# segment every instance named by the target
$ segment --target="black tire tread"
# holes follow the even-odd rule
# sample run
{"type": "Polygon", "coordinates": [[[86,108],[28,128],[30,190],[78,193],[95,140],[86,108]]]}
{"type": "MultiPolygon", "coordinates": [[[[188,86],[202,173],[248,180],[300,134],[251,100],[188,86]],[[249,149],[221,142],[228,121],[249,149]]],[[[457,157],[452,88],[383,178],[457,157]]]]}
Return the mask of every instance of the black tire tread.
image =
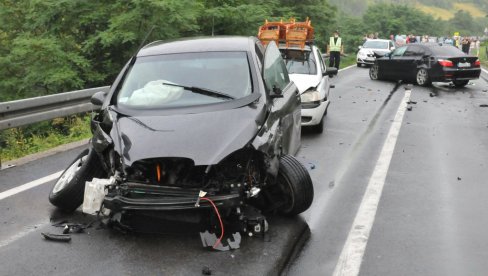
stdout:
{"type": "Polygon", "coordinates": [[[280,160],[279,180],[281,175],[284,179],[284,180],[291,184],[290,187],[293,190],[295,202],[293,208],[288,212],[284,214],[286,215],[293,216],[301,213],[308,209],[311,205],[313,200],[314,194],[313,184],[310,176],[306,168],[296,159],[292,156],[288,155],[283,155],[280,160]]]}
{"type": "Polygon", "coordinates": [[[53,194],[52,188],[49,196],[49,201],[58,208],[71,213],[83,203],[84,196],[85,182],[91,180],[96,177],[103,177],[105,173],[102,166],[100,159],[94,151],[90,151],[86,149],[76,157],[73,161],[67,168],[67,169],[78,159],[87,154],[89,155],[85,162],[79,170],[77,175],[74,176],[71,182],[66,185],[64,189],[55,194],[53,194]]]}

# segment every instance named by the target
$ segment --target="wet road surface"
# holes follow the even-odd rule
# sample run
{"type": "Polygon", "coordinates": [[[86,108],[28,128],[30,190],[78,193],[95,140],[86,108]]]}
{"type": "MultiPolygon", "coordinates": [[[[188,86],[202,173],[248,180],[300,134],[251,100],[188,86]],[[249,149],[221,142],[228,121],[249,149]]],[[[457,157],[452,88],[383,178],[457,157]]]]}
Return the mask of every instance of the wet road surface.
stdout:
{"type": "MultiPolygon", "coordinates": [[[[332,275],[337,266],[371,178],[375,171],[394,120],[405,97],[405,85],[392,82],[370,81],[366,68],[352,68],[341,72],[333,81],[337,87],[331,92],[331,101],[323,134],[314,134],[304,130],[299,158],[309,170],[314,183],[315,197],[312,207],[299,218],[291,219],[276,218],[270,222],[272,243],[254,239],[246,239],[239,250],[221,253],[202,250],[198,236],[178,235],[127,235],[113,230],[92,228],[83,234],[73,234],[71,243],[65,244],[44,241],[39,234],[44,231],[57,232],[50,221],[66,219],[78,222],[88,222],[94,218],[78,214],[68,216],[57,213],[47,200],[52,181],[0,200],[0,275],[112,275],[116,274],[129,275],[151,274],[166,275],[201,275],[201,269],[207,265],[212,269],[213,275],[261,275],[278,273],[308,235],[307,224],[310,229],[310,237],[296,259],[289,265],[288,275],[332,275]]],[[[488,221],[488,107],[481,107],[488,103],[488,74],[460,90],[439,83],[431,88],[412,86],[409,98],[408,110],[404,113],[384,181],[384,185],[369,236],[361,240],[366,246],[359,270],[361,275],[485,275],[488,271],[488,239],[485,234],[488,221]]],[[[82,150],[78,148],[0,172],[0,193],[62,170],[82,150]]]]}

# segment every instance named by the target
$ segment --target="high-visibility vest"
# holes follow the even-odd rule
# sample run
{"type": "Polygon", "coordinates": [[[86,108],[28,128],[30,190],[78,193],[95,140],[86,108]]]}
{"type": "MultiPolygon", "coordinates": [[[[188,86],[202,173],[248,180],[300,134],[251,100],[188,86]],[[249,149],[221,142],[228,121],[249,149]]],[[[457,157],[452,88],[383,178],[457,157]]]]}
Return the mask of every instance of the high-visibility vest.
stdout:
{"type": "Polygon", "coordinates": [[[330,51],[340,52],[341,50],[341,38],[339,37],[337,38],[337,42],[334,41],[334,37],[330,37],[329,50],[330,51]]]}

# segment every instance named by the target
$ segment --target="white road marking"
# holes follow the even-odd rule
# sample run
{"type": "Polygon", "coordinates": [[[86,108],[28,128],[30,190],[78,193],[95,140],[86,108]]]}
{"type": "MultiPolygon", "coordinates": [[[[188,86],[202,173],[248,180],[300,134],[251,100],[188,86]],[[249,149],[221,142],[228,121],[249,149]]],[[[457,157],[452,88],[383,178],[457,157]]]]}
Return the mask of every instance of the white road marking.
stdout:
{"type": "Polygon", "coordinates": [[[28,228],[27,228],[4,240],[0,241],[0,248],[10,244],[26,236],[31,233],[36,231],[40,228],[48,224],[49,223],[40,223],[28,228]]]}
{"type": "Polygon", "coordinates": [[[357,65],[351,65],[349,66],[338,70],[338,72],[339,72],[352,68],[356,66],[357,65]]]}
{"type": "Polygon", "coordinates": [[[406,90],[404,98],[399,107],[394,119],[370,180],[353,223],[345,244],[334,271],[334,276],[344,275],[351,276],[355,276],[359,274],[360,268],[370,234],[375,218],[378,206],[392,157],[396,144],[404,116],[411,93],[411,90],[406,90]]]}
{"type": "Polygon", "coordinates": [[[0,200],[2,200],[6,198],[14,195],[24,191],[38,186],[49,182],[56,179],[61,175],[63,171],[60,171],[44,177],[30,182],[17,187],[11,189],[0,193],[0,200]]]}
{"type": "Polygon", "coordinates": [[[483,68],[481,68],[482,71],[488,74],[488,70],[487,70],[483,68]]]}

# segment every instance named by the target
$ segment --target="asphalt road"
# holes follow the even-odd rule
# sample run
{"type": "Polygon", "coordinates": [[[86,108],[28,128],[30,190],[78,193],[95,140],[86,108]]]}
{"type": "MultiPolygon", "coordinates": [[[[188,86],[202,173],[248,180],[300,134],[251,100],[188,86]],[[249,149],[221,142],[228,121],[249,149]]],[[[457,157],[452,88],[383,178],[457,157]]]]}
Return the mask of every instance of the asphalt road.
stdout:
{"type": "MultiPolygon", "coordinates": [[[[214,275],[261,275],[278,273],[306,239],[310,237],[296,259],[290,262],[285,273],[291,275],[329,275],[341,270],[338,265],[352,246],[364,246],[364,251],[359,262],[351,262],[351,266],[357,266],[361,275],[486,275],[488,271],[488,239],[485,234],[488,223],[488,107],[480,107],[488,103],[488,74],[462,89],[455,89],[442,84],[429,88],[414,86],[407,93],[404,84],[370,80],[366,68],[352,68],[341,72],[333,81],[337,87],[333,89],[324,133],[319,135],[304,130],[299,158],[309,170],[314,182],[315,198],[312,207],[300,217],[292,219],[271,218],[270,242],[245,237],[240,250],[220,253],[206,251],[201,248],[198,236],[173,234],[154,235],[124,234],[114,230],[91,228],[85,234],[73,234],[71,244],[50,243],[41,238],[40,232],[60,230],[51,225],[53,221],[89,222],[94,218],[77,213],[73,215],[60,214],[49,204],[47,197],[52,181],[0,200],[0,275],[143,275],[200,275],[202,266],[210,266],[214,275]],[[373,175],[379,172],[385,176],[375,211],[366,214],[372,219],[370,232],[358,240],[351,237],[353,222],[362,217],[360,210],[373,175]],[[377,170],[379,165],[385,164],[385,147],[394,141],[386,171],[377,170]],[[411,102],[406,110],[404,101],[407,94],[411,102]],[[398,135],[391,135],[396,122],[398,135]],[[396,121],[400,113],[402,120],[396,121]]],[[[62,170],[82,149],[77,148],[12,168],[0,171],[0,193],[62,170]]]]}

